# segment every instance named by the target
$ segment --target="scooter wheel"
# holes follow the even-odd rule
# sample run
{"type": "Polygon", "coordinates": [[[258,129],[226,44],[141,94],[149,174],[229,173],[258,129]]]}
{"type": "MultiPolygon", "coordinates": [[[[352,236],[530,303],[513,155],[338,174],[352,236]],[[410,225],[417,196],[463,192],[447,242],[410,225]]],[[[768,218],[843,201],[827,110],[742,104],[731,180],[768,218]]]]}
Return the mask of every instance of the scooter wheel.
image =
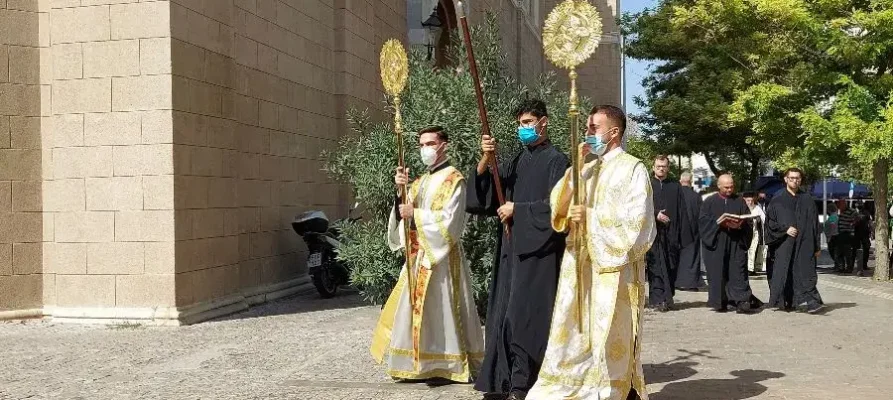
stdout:
{"type": "Polygon", "coordinates": [[[322,298],[332,298],[337,294],[338,286],[328,268],[322,267],[316,274],[312,275],[312,281],[322,298]]]}

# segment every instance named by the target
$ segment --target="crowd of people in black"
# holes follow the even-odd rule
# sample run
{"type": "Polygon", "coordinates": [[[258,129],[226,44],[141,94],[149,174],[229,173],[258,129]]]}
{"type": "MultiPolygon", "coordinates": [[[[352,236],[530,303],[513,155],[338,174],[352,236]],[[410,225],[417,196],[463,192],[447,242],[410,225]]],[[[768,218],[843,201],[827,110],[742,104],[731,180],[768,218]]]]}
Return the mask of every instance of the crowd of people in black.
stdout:
{"type": "Polygon", "coordinates": [[[692,186],[692,174],[683,171],[678,181],[669,177],[669,160],[665,155],[654,158],[652,183],[655,214],[658,227],[657,237],[647,257],[647,268],[650,290],[649,307],[661,312],[673,310],[675,290],[698,291],[707,286],[709,307],[718,312],[727,312],[731,308],[739,313],[752,313],[764,307],[785,311],[820,312],[826,307],[816,287],[818,262],[822,249],[822,233],[826,236],[835,271],[863,276],[867,273],[873,228],[871,209],[863,202],[840,200],[828,205],[829,216],[821,220],[822,203],[802,189],[803,171],[794,167],[784,171],[784,189],[770,197],[762,192],[737,193],[734,177],[727,172],[719,175],[711,192],[697,192],[692,186]],[[753,295],[749,278],[763,272],[767,275],[770,293],[767,304],[753,295]]]}

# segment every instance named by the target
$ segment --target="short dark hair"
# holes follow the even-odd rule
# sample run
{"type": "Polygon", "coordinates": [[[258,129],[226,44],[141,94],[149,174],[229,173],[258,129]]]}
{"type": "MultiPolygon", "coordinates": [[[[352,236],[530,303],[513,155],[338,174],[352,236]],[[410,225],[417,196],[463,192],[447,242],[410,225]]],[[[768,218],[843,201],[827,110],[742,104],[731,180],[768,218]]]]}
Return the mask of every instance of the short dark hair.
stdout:
{"type": "Polygon", "coordinates": [[[527,113],[531,114],[537,118],[548,117],[548,113],[547,108],[545,102],[539,99],[526,99],[519,104],[515,110],[514,114],[516,119],[518,119],[523,115],[527,113]]]}
{"type": "Polygon", "coordinates": [[[436,133],[439,139],[443,142],[449,142],[449,136],[447,132],[440,126],[433,125],[435,126],[429,126],[419,131],[419,135],[427,133],[436,133]]]}
{"type": "Polygon", "coordinates": [[[750,191],[746,191],[748,192],[744,192],[742,195],[743,198],[754,198],[756,197],[754,192],[750,191]]]}
{"type": "Polygon", "coordinates": [[[668,161],[669,163],[669,158],[667,155],[659,154],[660,155],[656,155],[653,159],[653,161],[668,161]]]}
{"type": "Polygon", "coordinates": [[[598,113],[602,113],[617,126],[620,130],[621,135],[625,134],[627,123],[626,113],[621,108],[611,105],[596,105],[590,111],[589,115],[593,115],[598,113]]]}
{"type": "Polygon", "coordinates": [[[794,167],[792,167],[787,169],[786,169],[783,176],[786,178],[790,173],[794,173],[794,172],[798,173],[801,177],[802,179],[803,175],[804,175],[802,170],[798,168],[794,167]]]}

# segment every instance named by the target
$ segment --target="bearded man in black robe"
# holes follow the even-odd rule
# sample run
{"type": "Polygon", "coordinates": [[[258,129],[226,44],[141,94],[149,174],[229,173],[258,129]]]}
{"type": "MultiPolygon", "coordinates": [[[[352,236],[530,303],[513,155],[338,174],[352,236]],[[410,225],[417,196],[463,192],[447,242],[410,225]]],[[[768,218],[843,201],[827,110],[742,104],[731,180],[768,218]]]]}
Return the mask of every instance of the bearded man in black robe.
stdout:
{"type": "Polygon", "coordinates": [[[675,287],[680,290],[697,291],[703,284],[701,272],[701,244],[698,223],[698,217],[703,200],[701,195],[694,191],[692,187],[692,174],[686,171],[681,174],[680,179],[681,190],[683,194],[684,204],[688,220],[686,225],[682,227],[684,237],[691,237],[692,241],[686,246],[681,248],[679,265],[675,282],[675,287]]]}
{"type": "Polygon", "coordinates": [[[510,233],[500,226],[497,249],[490,286],[486,322],[485,355],[474,389],[496,397],[522,400],[535,382],[545,354],[557,288],[560,265],[565,246],[565,236],[553,231],[551,223],[550,192],[569,167],[569,158],[552,145],[547,134],[548,116],[545,103],[539,100],[526,100],[517,108],[515,115],[519,123],[518,136],[523,148],[511,159],[499,165],[499,173],[505,192],[506,203],[500,207],[496,198],[492,175],[488,168],[490,157],[495,157],[496,141],[488,136],[481,138],[483,155],[476,169],[468,173],[467,211],[473,214],[499,217],[502,223],[510,228],[510,233]]]}
{"type": "Polygon", "coordinates": [[[705,200],[702,206],[699,219],[699,229],[704,249],[703,257],[706,265],[709,290],[708,295],[708,306],[718,312],[726,312],[729,305],[736,307],[738,313],[751,313],[762,306],[762,302],[753,295],[750,287],[747,266],[747,255],[753,232],[753,227],[748,219],[732,218],[719,221],[724,214],[739,216],[747,216],[750,212],[744,200],[735,193],[734,181],[730,173],[718,176],[717,182],[718,192],[705,200]]]}
{"type": "Polygon", "coordinates": [[[653,169],[654,175],[651,179],[657,234],[652,246],[646,256],[647,273],[649,285],[649,306],[659,311],[664,312],[672,308],[674,302],[675,284],[679,264],[680,250],[692,241],[691,232],[683,228],[688,224],[688,219],[682,189],[678,182],[669,177],[669,160],[667,156],[661,155],[654,158],[653,169]]]}
{"type": "Polygon", "coordinates": [[[824,309],[823,301],[816,287],[817,281],[816,260],[820,253],[820,225],[814,198],[800,190],[803,174],[799,168],[789,168],[785,173],[786,189],[771,200],[767,215],[767,242],[775,248],[773,268],[770,280],[770,306],[782,310],[790,311],[799,306],[809,313],[818,313],[824,309]]]}

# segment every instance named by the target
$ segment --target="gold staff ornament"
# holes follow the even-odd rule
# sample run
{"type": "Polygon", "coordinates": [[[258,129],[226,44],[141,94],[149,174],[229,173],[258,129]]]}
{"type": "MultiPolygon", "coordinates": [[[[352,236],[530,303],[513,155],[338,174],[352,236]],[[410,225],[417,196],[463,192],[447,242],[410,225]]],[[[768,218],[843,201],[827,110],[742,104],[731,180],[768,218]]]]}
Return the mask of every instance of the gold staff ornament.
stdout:
{"type": "MultiPolygon", "coordinates": [[[[393,97],[394,109],[394,128],[397,138],[398,166],[405,171],[403,133],[402,118],[400,108],[400,96],[405,87],[408,75],[408,61],[407,54],[402,44],[397,39],[390,39],[383,45],[380,55],[380,70],[383,85],[387,94],[393,97]]],[[[410,312],[414,309],[415,304],[413,271],[412,264],[412,254],[410,220],[403,219],[404,242],[407,276],[407,288],[411,305],[410,312]]],[[[408,204],[408,189],[406,184],[399,187],[401,204],[408,204]]]]}
{"type": "MultiPolygon", "coordinates": [[[[565,0],[554,8],[547,17],[543,31],[544,52],[547,58],[558,67],[569,70],[570,86],[569,107],[570,139],[572,158],[572,165],[575,176],[573,180],[573,205],[583,205],[582,180],[582,167],[583,161],[578,147],[580,137],[578,99],[576,87],[576,67],[590,58],[597,48],[602,32],[600,17],[596,8],[586,0],[565,0]]],[[[583,306],[582,259],[587,253],[584,235],[585,222],[573,225],[572,243],[576,253],[577,284],[581,288],[577,295],[577,315],[579,332],[583,333],[583,306]]]]}

